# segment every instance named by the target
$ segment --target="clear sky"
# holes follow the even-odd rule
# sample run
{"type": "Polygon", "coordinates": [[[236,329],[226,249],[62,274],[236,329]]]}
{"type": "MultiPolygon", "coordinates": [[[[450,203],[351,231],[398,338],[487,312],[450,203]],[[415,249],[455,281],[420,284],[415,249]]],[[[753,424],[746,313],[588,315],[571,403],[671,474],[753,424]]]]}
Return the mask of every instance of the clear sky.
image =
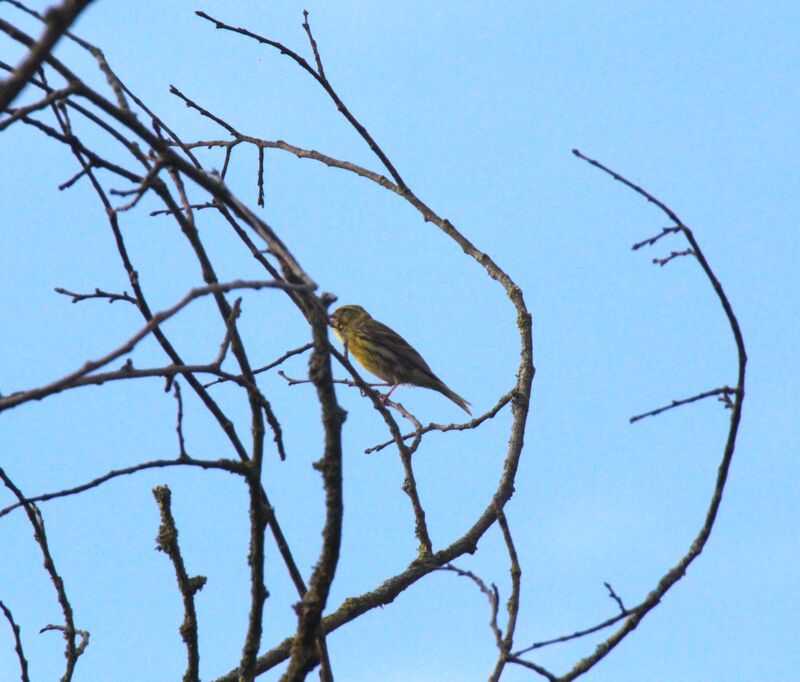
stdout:
{"type": "MultiPolygon", "coordinates": [[[[693,261],[683,257],[660,269],[649,261],[684,245],[676,240],[635,254],[629,247],[668,224],[658,210],[569,153],[576,147],[649,189],[691,226],[737,311],[751,362],[743,422],[729,483],[711,541],[684,578],[633,634],[586,678],[597,682],[655,680],[746,682],[795,679],[800,665],[800,478],[798,470],[798,292],[800,6],[793,2],[473,2],[96,2],[75,26],[81,36],[101,47],[118,75],[186,140],[227,138],[168,93],[171,84],[247,134],[287,142],[383,170],[317,85],[284,56],[197,19],[196,8],[310,54],[300,23],[307,7],[330,80],[416,193],[503,267],[522,288],[533,316],[536,374],[524,456],[507,513],[523,568],[523,603],[515,645],[571,633],[615,614],[603,584],[607,580],[628,605],[637,604],[687,549],[706,514],[729,414],[711,400],[629,426],[630,415],[735,381],[735,348],[715,297],[693,261]]],[[[91,644],[79,663],[77,680],[179,680],[186,659],[178,633],[182,610],[168,558],[154,551],[158,514],[150,488],[169,483],[188,571],[210,579],[198,598],[203,680],[211,680],[239,662],[247,604],[244,488],[229,475],[163,470],[110,483],[94,492],[42,505],[51,544],[81,627],[91,631],[91,644]]],[[[267,152],[265,217],[323,289],[364,307],[412,341],[444,380],[482,413],[514,384],[517,359],[514,311],[498,284],[397,197],[360,178],[278,152],[267,152]]],[[[56,187],[77,171],[67,150],[18,125],[0,135],[0,393],[47,383],[116,347],[142,325],[131,306],[91,301],[75,306],[52,290],[129,289],[100,205],[84,182],[63,193],[56,187]]],[[[110,469],[177,454],[174,400],[153,380],[76,391],[0,415],[0,463],[28,495],[79,484],[110,469]]],[[[329,640],[337,681],[431,682],[487,679],[496,659],[486,599],[465,579],[443,573],[421,581],[397,600],[336,632],[329,640]]],[[[362,454],[385,437],[383,422],[355,390],[338,391],[346,410],[344,543],[330,608],[401,570],[417,555],[412,518],[396,453],[362,454]]],[[[477,433],[431,435],[414,461],[436,547],[461,535],[487,503],[500,475],[509,422],[506,411],[477,433]]],[[[266,483],[302,569],[308,574],[317,556],[322,503],[319,475],[310,467],[321,451],[312,390],[269,375],[262,381],[286,433],[288,461],[268,452],[266,483]]],[[[61,616],[23,513],[1,518],[0,596],[20,621],[33,680],[53,680],[63,672],[62,639],[37,630],[61,616]]],[[[172,304],[202,279],[172,224],[140,210],[122,221],[145,288],[157,308],[172,304]]],[[[246,293],[241,323],[262,365],[307,341],[307,332],[279,292],[246,293]]],[[[295,597],[269,544],[264,651],[293,631],[295,597]]],[[[201,362],[213,357],[221,337],[206,300],[170,324],[187,358],[201,362]]],[[[260,276],[251,260],[207,211],[202,225],[223,280],[260,276]]],[[[233,456],[196,402],[186,397],[186,449],[195,457],[233,456]]],[[[510,592],[504,546],[495,528],[461,565],[510,592]]],[[[401,387],[395,395],[424,422],[459,420],[460,409],[435,392],[401,387]]],[[[235,151],[230,186],[255,208],[255,150],[235,151]]],[[[564,673],[595,641],[542,650],[533,660],[564,673]]],[[[0,622],[0,681],[19,679],[10,632],[0,622]]],[[[100,87],[103,81],[83,54],[62,42],[56,54],[100,87]]],[[[137,367],[165,363],[153,343],[133,353],[137,367]]],[[[20,49],[0,38],[0,60],[16,64],[20,49]]],[[[284,367],[291,376],[304,376],[307,360],[300,356],[284,367]]],[[[533,672],[509,668],[503,680],[534,680],[533,672]]],[[[0,17],[19,21],[18,11],[1,2],[0,17]]],[[[203,157],[221,168],[221,154],[203,157]]]]}

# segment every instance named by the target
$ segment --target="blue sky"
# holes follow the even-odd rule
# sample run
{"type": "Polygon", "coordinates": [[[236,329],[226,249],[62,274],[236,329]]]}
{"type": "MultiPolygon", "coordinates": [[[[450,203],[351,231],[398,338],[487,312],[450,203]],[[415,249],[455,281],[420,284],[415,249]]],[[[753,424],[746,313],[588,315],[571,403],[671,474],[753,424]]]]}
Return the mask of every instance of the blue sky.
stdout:
{"type": "MultiPolygon", "coordinates": [[[[76,32],[101,47],[121,78],[187,140],[227,138],[168,93],[171,83],[246,134],[289,142],[380,170],[377,162],[314,82],[283,56],[194,17],[196,9],[283,42],[310,57],[300,22],[307,7],[330,80],[418,195],[497,261],[523,288],[533,320],[537,372],[522,464],[507,512],[523,568],[523,604],[515,645],[574,632],[615,613],[602,583],[609,582],[628,604],[636,604],[687,549],[703,520],[724,441],[728,414],[711,400],[630,426],[630,415],[735,381],[735,348],[714,295],[694,262],[684,257],[661,269],[649,261],[683,245],[677,239],[634,254],[629,247],[667,224],[658,210],[569,153],[574,147],[612,167],[665,201],[692,227],[739,316],[750,360],[747,397],[736,456],[715,532],[688,574],[630,637],[585,679],[596,680],[790,680],[800,664],[795,635],[800,614],[798,420],[792,399],[798,383],[798,235],[799,7],[794,3],[594,2],[419,3],[97,2],[78,21],[76,32]]],[[[77,623],[93,634],[76,679],[178,679],[185,658],[177,631],[183,613],[168,560],[153,549],[159,518],[150,489],[168,482],[189,572],[210,578],[199,598],[202,679],[211,680],[238,663],[246,611],[246,502],[241,483],[226,475],[164,470],[113,482],[93,492],[43,505],[51,545],[75,606],[77,623]]],[[[415,344],[438,374],[481,413],[513,385],[517,361],[514,313],[500,287],[446,238],[395,196],[360,178],[278,152],[267,152],[265,217],[323,289],[366,308],[415,344]]],[[[4,394],[45,383],[116,347],[142,325],[131,308],[91,301],[74,306],[51,290],[127,289],[103,212],[86,183],[60,193],[55,187],[77,171],[68,152],[16,125],[0,136],[0,293],[0,391],[4,394]]],[[[74,391],[0,415],[0,464],[29,495],[75,485],[112,468],[176,454],[174,402],[157,380],[74,391]]],[[[426,682],[487,679],[496,660],[485,598],[466,580],[442,573],[416,585],[395,601],[330,636],[336,679],[426,682]]],[[[385,438],[383,422],[354,390],[338,393],[345,408],[345,542],[330,607],[401,570],[417,552],[397,454],[362,452],[385,438]]],[[[475,433],[430,436],[414,462],[435,546],[450,543],[485,506],[500,475],[510,417],[504,413],[475,433]]],[[[287,433],[288,461],[267,458],[267,488],[306,575],[315,562],[322,509],[319,476],[310,466],[321,450],[312,391],[269,374],[262,382],[287,433]]],[[[34,679],[55,679],[63,668],[60,637],[37,630],[61,616],[24,517],[18,513],[1,519],[0,597],[19,619],[34,679]]],[[[153,306],[165,309],[202,280],[172,224],[141,211],[125,216],[123,227],[153,306]]],[[[241,326],[263,365],[308,339],[304,326],[278,292],[245,293],[241,326]]],[[[199,362],[214,356],[221,336],[205,300],[168,324],[186,357],[199,362]]],[[[294,596],[270,545],[264,651],[294,630],[294,596]]],[[[203,229],[223,280],[260,276],[218,219],[204,213],[203,229]]],[[[185,430],[190,455],[231,457],[217,429],[187,395],[185,430]]],[[[504,546],[495,529],[461,565],[510,590],[504,546]]],[[[460,420],[459,409],[437,393],[401,387],[395,395],[424,422],[460,420]]],[[[255,208],[257,152],[242,147],[234,153],[230,186],[255,208]]],[[[594,640],[545,650],[533,659],[559,674],[594,649],[594,640]]],[[[57,55],[100,87],[103,81],[82,53],[62,42],[57,55]]],[[[18,678],[7,628],[0,626],[0,681],[18,678]]],[[[144,343],[133,355],[137,367],[165,362],[154,343],[144,343]]],[[[0,59],[16,64],[22,53],[1,38],[0,59]]],[[[223,404],[245,416],[234,394],[219,390],[223,404]]],[[[285,365],[294,377],[307,371],[302,356],[285,365]]],[[[527,681],[533,673],[511,668],[502,679],[527,681]]],[[[3,2],[0,17],[16,20],[18,13],[3,2]]],[[[222,155],[210,151],[203,159],[220,168],[222,155]]]]}

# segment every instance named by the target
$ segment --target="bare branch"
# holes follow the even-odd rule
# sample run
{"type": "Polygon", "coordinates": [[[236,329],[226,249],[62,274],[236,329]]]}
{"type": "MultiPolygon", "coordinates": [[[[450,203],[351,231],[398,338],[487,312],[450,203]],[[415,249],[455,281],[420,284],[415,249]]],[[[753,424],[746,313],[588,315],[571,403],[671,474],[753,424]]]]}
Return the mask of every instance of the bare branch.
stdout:
{"type": "Polygon", "coordinates": [[[143,328],[117,349],[96,360],[86,362],[82,368],[71,373],[60,379],[42,387],[12,394],[6,397],[0,398],[0,412],[32,400],[39,400],[45,397],[62,391],[74,385],[77,380],[106,365],[123,355],[131,352],[140,341],[156,329],[162,323],[177,313],[197,298],[211,294],[245,288],[252,289],[272,288],[289,289],[296,291],[309,291],[309,285],[270,281],[248,281],[238,280],[233,282],[209,285],[193,289],[180,301],[171,307],[153,316],[143,328]]]}
{"type": "Polygon", "coordinates": [[[99,298],[103,299],[107,299],[110,304],[116,301],[125,301],[135,305],[137,302],[135,298],[131,296],[125,291],[121,294],[106,292],[96,288],[94,294],[81,294],[69,291],[59,287],[57,287],[53,290],[57,293],[72,297],[72,303],[77,303],[86,300],[99,298]]]}
{"type": "Polygon", "coordinates": [[[497,663],[489,682],[498,682],[501,676],[511,651],[520,608],[521,577],[522,573],[516,549],[507,519],[501,507],[496,505],[497,520],[509,555],[509,570],[512,587],[507,603],[508,619],[504,635],[498,642],[499,654],[497,663]]]}
{"type": "Polygon", "coordinates": [[[317,44],[313,36],[310,25],[308,21],[309,13],[306,9],[303,12],[304,20],[302,25],[308,37],[310,43],[317,67],[317,73],[321,78],[325,79],[325,75],[317,44]]]}
{"type": "Polygon", "coordinates": [[[652,262],[660,266],[664,266],[674,259],[685,256],[695,255],[693,250],[691,248],[678,251],[672,251],[667,257],[659,258],[653,258],[652,262]]]}
{"type": "Polygon", "coordinates": [[[573,680],[590,669],[622,641],[661,600],[670,588],[684,576],[688,567],[701,553],[711,533],[721,501],[735,449],[745,391],[745,378],[747,358],[739,323],[723,288],[710,266],[692,232],[668,206],[640,187],[599,162],[587,157],[577,150],[573,150],[574,155],[606,173],[661,209],[686,238],[695,256],[716,294],[728,320],[738,354],[738,376],[731,413],[727,440],[722,455],[714,488],[704,522],[689,549],[672,569],[665,573],[656,587],[625,621],[621,628],[615,632],[596,648],[595,652],[577,663],[562,679],[566,682],[573,680]]]}
{"type": "MultiPolygon", "coordinates": [[[[87,630],[76,629],[74,633],[81,637],[81,642],[77,645],[76,650],[77,656],[80,656],[84,651],[88,645],[90,640],[90,634],[87,630]]],[[[43,627],[39,630],[39,634],[50,631],[59,631],[66,636],[67,628],[61,625],[50,624],[43,627]]]]}
{"type": "MultiPolygon", "coordinates": [[[[210,202],[200,203],[190,204],[190,208],[193,210],[202,210],[212,208],[218,208],[214,203],[210,202]]],[[[149,216],[154,217],[164,215],[173,215],[173,211],[169,209],[162,209],[158,210],[150,211],[149,216]]]]}
{"type": "Polygon", "coordinates": [[[258,146],[258,176],[257,174],[258,193],[257,203],[262,209],[265,205],[264,194],[264,146],[258,146]]]}
{"type": "Polygon", "coordinates": [[[76,173],[68,180],[58,185],[58,190],[63,191],[71,187],[80,179],[86,175],[89,169],[93,167],[91,160],[87,165],[87,168],[82,169],[76,173]]]}
{"type": "Polygon", "coordinates": [[[604,582],[604,585],[607,589],[609,593],[609,597],[614,600],[617,604],[619,608],[621,613],[624,615],[628,613],[628,610],[626,609],[622,600],[616,593],[612,587],[608,582],[604,582]]]}
{"type": "MultiPolygon", "coordinates": [[[[689,398],[678,400],[674,400],[668,405],[634,416],[629,419],[630,424],[647,417],[657,415],[674,408],[710,397],[719,396],[726,398],[737,394],[737,389],[726,386],[698,394],[689,398]]],[[[731,407],[730,400],[725,400],[726,407],[731,407]]]]}
{"type": "Polygon", "coordinates": [[[36,111],[49,106],[55,102],[63,99],[67,97],[75,91],[75,87],[70,85],[62,89],[49,92],[44,98],[33,104],[15,109],[9,110],[10,116],[0,122],[0,132],[1,132],[16,121],[21,119],[36,111]]]}
{"type": "Polygon", "coordinates": [[[526,660],[521,659],[514,655],[509,655],[508,662],[514,663],[534,671],[535,672],[544,677],[551,682],[561,682],[562,678],[555,676],[543,667],[526,660]]]}
{"type": "Polygon", "coordinates": [[[533,643],[529,646],[514,653],[514,657],[519,657],[531,651],[541,648],[585,637],[607,628],[617,623],[635,611],[635,608],[631,611],[618,614],[594,626],[581,630],[575,632],[571,634],[533,643]]]}
{"type": "Polygon", "coordinates": [[[230,346],[232,336],[235,332],[233,326],[240,315],[242,298],[238,297],[234,302],[227,320],[225,334],[218,353],[212,364],[216,366],[221,367],[230,346]]]}
{"type": "Polygon", "coordinates": [[[27,502],[32,504],[81,493],[99,486],[106,482],[118,477],[124,476],[150,469],[178,466],[191,466],[203,469],[211,469],[224,471],[244,476],[245,472],[243,464],[237,461],[221,459],[217,460],[190,459],[165,459],[149,461],[121,469],[112,470],[84,484],[55,492],[36,495],[8,506],[0,510],[0,518],[21,507],[27,502]]]}
{"type": "MultiPolygon", "coordinates": [[[[11,77],[0,83],[0,111],[5,110],[12,102],[37,71],[44,61],[48,59],[54,46],[81,12],[85,10],[92,0],[63,0],[62,4],[51,8],[45,14],[46,27],[38,42],[31,42],[29,52],[23,60],[14,71],[11,77]]],[[[0,19],[0,25],[9,25],[0,19]]]]}
{"type": "Polygon", "coordinates": [[[218,147],[226,150],[226,161],[221,175],[224,176],[231,150],[239,144],[246,143],[259,147],[282,150],[292,154],[298,158],[315,160],[330,167],[345,170],[370,180],[379,185],[403,197],[404,190],[385,176],[348,161],[338,159],[314,150],[305,149],[288,143],[282,140],[268,140],[252,136],[237,133],[236,140],[221,140],[199,141],[188,144],[188,148],[209,148],[218,147]]]}
{"type": "Polygon", "coordinates": [[[250,567],[250,579],[251,603],[246,635],[243,647],[240,668],[241,673],[240,678],[241,682],[252,682],[255,677],[254,669],[263,630],[263,611],[264,603],[269,595],[264,583],[264,533],[266,526],[265,510],[262,504],[260,477],[260,460],[252,459],[247,477],[250,496],[250,547],[248,555],[248,563],[250,567]]]}
{"type": "Polygon", "coordinates": [[[199,112],[203,116],[208,118],[222,127],[235,137],[240,137],[239,133],[236,129],[195,102],[185,95],[174,85],[170,85],[170,93],[182,100],[188,108],[192,108],[199,112]]]}
{"type": "Polygon", "coordinates": [[[675,226],[664,227],[660,233],[655,236],[634,244],[631,250],[638,250],[645,246],[651,246],[667,235],[681,232],[681,227],[675,226]]]}
{"type": "MultiPolygon", "coordinates": [[[[254,375],[265,372],[278,366],[294,355],[300,354],[310,349],[313,345],[311,342],[298,348],[288,351],[278,359],[267,365],[252,371],[254,375]]],[[[218,383],[222,383],[230,380],[225,378],[219,378],[212,382],[204,385],[208,387],[218,383]]],[[[284,375],[282,375],[290,381],[294,381],[284,375]]]]}
{"type": "Polygon", "coordinates": [[[609,592],[609,597],[615,601],[620,609],[620,613],[591,627],[566,635],[534,643],[523,649],[514,652],[513,655],[517,659],[525,654],[535,650],[549,646],[566,642],[585,637],[600,631],[624,619],[633,614],[643,607],[642,603],[631,609],[626,609],[620,597],[618,597],[609,583],[604,583],[609,592]]]}
{"type": "MultiPolygon", "coordinates": [[[[72,678],[77,661],[82,652],[84,647],[77,648],[75,641],[76,630],[74,622],[72,606],[67,596],[63,580],[57,570],[49,548],[43,518],[37,507],[24,497],[21,491],[13,482],[2,468],[0,468],[0,478],[8,489],[16,496],[20,504],[24,507],[31,525],[34,530],[34,536],[44,558],[44,566],[54,586],[65,621],[65,626],[51,626],[46,629],[61,629],[66,640],[65,657],[67,661],[65,672],[60,682],[69,682],[72,678]]],[[[88,634],[84,639],[88,642],[88,634]]]]}
{"type": "MultiPolygon", "coordinates": [[[[339,97],[327,79],[320,63],[319,73],[312,68],[305,59],[279,42],[268,39],[242,28],[235,28],[211,17],[203,11],[196,11],[196,15],[213,23],[217,29],[222,29],[237,33],[256,40],[260,43],[268,45],[279,50],[281,54],[287,55],[304,70],[317,80],[335,104],[337,109],[348,121],[367,143],[371,150],[376,154],[400,187],[405,187],[405,183],[391,162],[366,129],[353,115],[339,97]]],[[[315,58],[319,56],[314,42],[314,48],[315,58]]]]}
{"type": "Polygon", "coordinates": [[[183,430],[183,403],[180,388],[180,384],[178,381],[174,381],[173,391],[177,404],[177,416],[176,431],[178,436],[179,446],[179,459],[189,459],[189,455],[186,451],[183,430]]]}
{"type": "MultiPolygon", "coordinates": [[[[487,420],[491,419],[497,415],[502,408],[510,402],[516,392],[516,387],[501,397],[495,405],[487,412],[472,419],[467,422],[459,424],[446,424],[430,423],[417,431],[405,434],[401,436],[404,441],[432,431],[436,431],[443,432],[469,430],[475,428],[487,420]]],[[[389,440],[377,445],[369,447],[365,450],[365,454],[369,454],[380,451],[392,444],[395,440],[389,440]]]]}
{"type": "Polygon", "coordinates": [[[489,602],[491,612],[490,623],[490,627],[494,636],[497,647],[501,649],[502,643],[502,633],[498,625],[499,594],[498,589],[493,582],[490,588],[484,581],[472,571],[461,569],[451,563],[436,568],[436,570],[453,572],[459,576],[467,578],[473,582],[477,587],[486,597],[489,602]]]}
{"type": "Polygon", "coordinates": [[[3,612],[5,617],[9,623],[13,634],[15,645],[15,650],[19,663],[22,682],[31,682],[28,673],[28,664],[24,654],[20,634],[20,627],[15,621],[12,613],[0,599],[0,608],[3,612]]]}
{"type": "Polygon", "coordinates": [[[203,588],[207,579],[203,576],[188,577],[178,542],[178,531],[171,510],[171,491],[167,485],[155,487],[152,491],[160,511],[162,521],[156,538],[158,550],[164,552],[172,561],[184,607],[184,620],[179,629],[187,650],[187,668],[183,678],[183,682],[199,682],[199,655],[197,618],[193,596],[203,588]]]}
{"type": "MultiPolygon", "coordinates": [[[[326,519],[323,531],[323,543],[319,559],[312,573],[308,590],[295,608],[298,614],[298,626],[291,650],[291,659],[282,680],[286,682],[301,682],[317,662],[314,652],[322,648],[323,634],[321,627],[322,612],[326,605],[339,557],[341,540],[343,509],[342,486],[342,453],[341,430],[346,414],[337,403],[333,383],[331,364],[331,349],[327,335],[328,321],[327,311],[320,305],[309,310],[314,346],[309,363],[309,375],[316,387],[322,413],[321,418],[325,435],[323,457],[314,465],[322,475],[326,499],[326,519]]],[[[258,660],[253,660],[253,673],[258,671],[258,660]]]]}

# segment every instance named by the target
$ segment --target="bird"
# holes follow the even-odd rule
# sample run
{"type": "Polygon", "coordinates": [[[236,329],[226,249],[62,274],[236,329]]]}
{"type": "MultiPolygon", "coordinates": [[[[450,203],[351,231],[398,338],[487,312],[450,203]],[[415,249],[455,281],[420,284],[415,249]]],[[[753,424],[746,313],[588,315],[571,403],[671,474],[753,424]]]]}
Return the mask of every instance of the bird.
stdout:
{"type": "Polygon", "coordinates": [[[345,305],[337,308],[330,316],[329,321],[335,334],[344,345],[345,354],[351,353],[366,370],[383,380],[391,388],[384,398],[386,401],[399,384],[405,384],[432,389],[442,394],[455,403],[471,416],[470,404],[447,386],[435,375],[421,355],[404,339],[392,329],[373,318],[363,307],[356,305],[345,305]]]}

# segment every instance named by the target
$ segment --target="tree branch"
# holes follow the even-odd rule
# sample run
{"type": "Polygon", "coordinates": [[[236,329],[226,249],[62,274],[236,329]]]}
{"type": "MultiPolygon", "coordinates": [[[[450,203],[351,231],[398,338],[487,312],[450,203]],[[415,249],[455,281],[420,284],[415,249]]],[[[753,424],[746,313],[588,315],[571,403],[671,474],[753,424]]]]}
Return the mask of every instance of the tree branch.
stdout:
{"type": "Polygon", "coordinates": [[[171,509],[171,492],[167,485],[155,487],[152,492],[159,508],[162,521],[156,539],[158,550],[164,552],[172,561],[184,607],[184,619],[179,629],[187,650],[187,668],[182,682],[199,682],[199,654],[197,617],[194,602],[194,595],[202,589],[207,579],[203,576],[188,577],[178,542],[178,532],[171,509]]]}
{"type": "Polygon", "coordinates": [[[21,678],[22,682],[31,682],[28,673],[28,663],[23,650],[20,634],[20,627],[15,621],[12,613],[0,599],[0,607],[11,628],[15,644],[15,650],[19,662],[21,678]]]}
{"type": "Polygon", "coordinates": [[[82,11],[90,4],[92,0],[63,0],[62,4],[51,8],[45,14],[46,27],[38,42],[30,44],[28,53],[9,78],[0,83],[0,111],[5,110],[14,100],[40,67],[44,61],[48,59],[55,45],[82,11]]]}
{"type": "MultiPolygon", "coordinates": [[[[26,499],[20,490],[13,482],[2,468],[0,468],[0,478],[8,489],[16,496],[19,502],[25,509],[30,523],[34,530],[34,538],[41,551],[44,561],[44,567],[51,579],[64,617],[65,626],[48,626],[48,629],[59,629],[63,632],[66,642],[65,656],[67,660],[65,672],[60,682],[70,682],[72,678],[77,661],[82,652],[84,647],[76,647],[75,636],[77,632],[75,627],[72,607],[67,595],[63,580],[57,570],[49,548],[43,518],[37,507],[26,499]]],[[[88,642],[88,633],[84,637],[84,642],[88,642]]]]}

